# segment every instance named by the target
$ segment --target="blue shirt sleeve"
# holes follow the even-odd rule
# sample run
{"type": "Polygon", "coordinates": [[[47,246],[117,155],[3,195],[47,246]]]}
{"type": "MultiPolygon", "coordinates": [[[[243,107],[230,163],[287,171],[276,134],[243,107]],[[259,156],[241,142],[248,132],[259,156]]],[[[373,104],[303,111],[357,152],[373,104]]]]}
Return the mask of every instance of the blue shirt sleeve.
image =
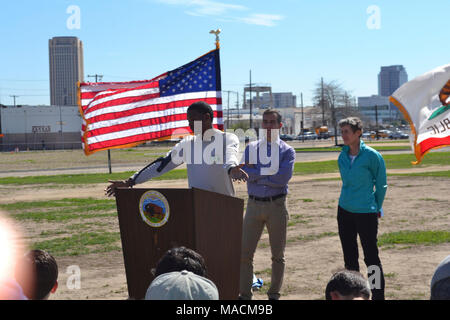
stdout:
{"type": "Polygon", "coordinates": [[[378,210],[381,210],[383,204],[387,189],[387,181],[386,168],[384,160],[382,156],[378,153],[374,164],[371,169],[375,180],[375,199],[378,206],[378,210]]]}
{"type": "Polygon", "coordinates": [[[247,146],[244,153],[244,157],[243,161],[245,164],[242,168],[248,175],[249,177],[248,181],[250,182],[254,182],[264,177],[260,175],[261,170],[257,163],[256,164],[250,164],[249,161],[250,163],[249,156],[249,146],[251,145],[247,145],[247,146]],[[251,165],[250,167],[249,164],[251,165]]]}
{"type": "Polygon", "coordinates": [[[293,148],[289,148],[283,153],[278,172],[275,175],[261,176],[262,178],[257,181],[257,183],[277,188],[286,186],[293,175],[293,171],[295,162],[295,152],[293,148]]]}

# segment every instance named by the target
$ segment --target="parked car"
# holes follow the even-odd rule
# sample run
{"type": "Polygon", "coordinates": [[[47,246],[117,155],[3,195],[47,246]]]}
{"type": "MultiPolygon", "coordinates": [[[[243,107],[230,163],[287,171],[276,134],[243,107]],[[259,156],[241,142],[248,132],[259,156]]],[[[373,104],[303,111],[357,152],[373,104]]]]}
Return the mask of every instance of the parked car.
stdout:
{"type": "Polygon", "coordinates": [[[282,134],[281,136],[280,134],[280,139],[284,141],[291,141],[295,140],[295,137],[291,135],[286,134],[282,134]]]}
{"type": "Polygon", "coordinates": [[[330,138],[331,135],[329,131],[327,132],[320,132],[318,136],[318,139],[326,139],[330,138]]]}
{"type": "Polygon", "coordinates": [[[395,131],[390,134],[388,138],[391,139],[409,139],[409,135],[401,131],[395,131]]]}
{"type": "Polygon", "coordinates": [[[388,130],[378,130],[378,136],[381,138],[388,138],[392,133],[392,131],[388,130]]]}
{"type": "Polygon", "coordinates": [[[316,140],[317,138],[317,134],[310,132],[304,132],[306,133],[301,134],[300,133],[297,137],[298,140],[316,140]]]}

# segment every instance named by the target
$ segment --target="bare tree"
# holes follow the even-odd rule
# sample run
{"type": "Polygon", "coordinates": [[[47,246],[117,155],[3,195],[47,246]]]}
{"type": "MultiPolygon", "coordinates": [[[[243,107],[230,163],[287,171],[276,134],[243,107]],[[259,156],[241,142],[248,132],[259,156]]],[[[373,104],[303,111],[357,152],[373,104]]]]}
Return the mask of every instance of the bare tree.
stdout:
{"type": "Polygon", "coordinates": [[[337,122],[341,119],[350,116],[360,116],[354,99],[349,91],[345,90],[337,80],[333,80],[328,82],[322,80],[317,83],[314,92],[313,100],[317,106],[321,108],[323,119],[322,118],[323,125],[333,126],[335,134],[335,143],[337,146],[337,122]]]}

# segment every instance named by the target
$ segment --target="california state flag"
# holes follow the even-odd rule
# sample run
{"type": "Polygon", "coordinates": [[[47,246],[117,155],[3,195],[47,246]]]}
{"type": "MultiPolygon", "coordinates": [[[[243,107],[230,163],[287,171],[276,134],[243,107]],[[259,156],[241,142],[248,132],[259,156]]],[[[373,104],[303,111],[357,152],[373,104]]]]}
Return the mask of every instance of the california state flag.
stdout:
{"type": "Polygon", "coordinates": [[[414,164],[420,163],[425,154],[432,149],[446,146],[450,146],[450,64],[436,68],[404,84],[391,95],[390,101],[397,106],[411,126],[411,130],[414,137],[414,150],[417,161],[414,164]]]}

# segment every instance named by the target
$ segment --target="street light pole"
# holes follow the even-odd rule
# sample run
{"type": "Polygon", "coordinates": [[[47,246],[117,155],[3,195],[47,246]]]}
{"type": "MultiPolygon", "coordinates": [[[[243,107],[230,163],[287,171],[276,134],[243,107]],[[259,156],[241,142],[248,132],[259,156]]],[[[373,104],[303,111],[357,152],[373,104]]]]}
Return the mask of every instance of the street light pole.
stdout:
{"type": "Polygon", "coordinates": [[[302,116],[301,125],[301,130],[300,134],[302,135],[302,142],[304,142],[304,114],[303,99],[303,95],[301,92],[301,107],[302,113],[301,111],[302,116]]]}
{"type": "Polygon", "coordinates": [[[11,98],[12,96],[14,103],[14,107],[16,107],[16,98],[20,96],[17,95],[10,95],[11,98]]]}
{"type": "MultiPolygon", "coordinates": [[[[222,92],[224,92],[228,94],[227,109],[227,130],[230,126],[230,104],[229,106],[230,100],[229,102],[230,97],[230,93],[235,93],[237,94],[237,100],[239,97],[239,93],[235,91],[222,90],[222,92]]],[[[238,99],[237,103],[238,106],[238,99]]]]}
{"type": "MultiPolygon", "coordinates": [[[[107,150],[108,160],[108,164],[109,174],[113,173],[112,172],[111,165],[111,160],[110,149],[107,150]]],[[[97,83],[99,79],[101,82],[103,75],[95,74],[93,75],[88,75],[88,77],[95,77],[95,82],[97,83]]]]}
{"type": "Polygon", "coordinates": [[[60,126],[60,134],[62,146],[62,147],[64,151],[64,144],[63,127],[62,114],[62,110],[61,105],[59,105],[59,109],[60,121],[59,120],[60,126]]]}

